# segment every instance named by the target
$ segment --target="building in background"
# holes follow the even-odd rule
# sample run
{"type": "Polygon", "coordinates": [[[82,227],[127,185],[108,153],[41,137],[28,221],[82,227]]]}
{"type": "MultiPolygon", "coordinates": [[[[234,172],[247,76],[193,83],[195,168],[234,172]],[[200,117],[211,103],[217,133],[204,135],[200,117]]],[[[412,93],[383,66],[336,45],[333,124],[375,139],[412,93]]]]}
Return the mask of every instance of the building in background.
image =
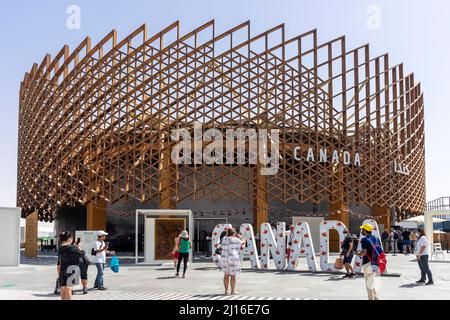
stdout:
{"type": "MultiPolygon", "coordinates": [[[[218,32],[212,21],[184,35],[180,34],[178,21],[151,35],[144,25],[123,40],[113,31],[95,46],[88,37],[74,50],[65,45],[54,57],[47,55],[25,75],[20,92],[18,190],[18,205],[29,220],[56,221],[56,231],[107,229],[118,246],[127,252],[134,236],[134,213],[137,208],[175,208],[193,210],[196,221],[195,238],[205,240],[215,223],[229,222],[235,225],[251,221],[257,230],[261,222],[292,221],[293,217],[314,216],[341,220],[355,232],[364,217],[373,216],[383,227],[423,211],[425,206],[424,105],[420,83],[399,64],[390,62],[388,54],[375,57],[370,55],[369,45],[348,49],[344,36],[325,43],[318,43],[316,29],[288,39],[283,24],[258,35],[251,35],[249,21],[222,33],[218,32]],[[244,164],[174,164],[170,157],[175,143],[169,139],[176,128],[193,129],[195,123],[201,123],[204,130],[214,128],[225,134],[228,129],[279,129],[279,170],[273,175],[261,175],[261,163],[250,164],[250,153],[244,153],[244,164]]],[[[238,148],[236,142],[232,148],[233,158],[237,158],[238,148]]]]}

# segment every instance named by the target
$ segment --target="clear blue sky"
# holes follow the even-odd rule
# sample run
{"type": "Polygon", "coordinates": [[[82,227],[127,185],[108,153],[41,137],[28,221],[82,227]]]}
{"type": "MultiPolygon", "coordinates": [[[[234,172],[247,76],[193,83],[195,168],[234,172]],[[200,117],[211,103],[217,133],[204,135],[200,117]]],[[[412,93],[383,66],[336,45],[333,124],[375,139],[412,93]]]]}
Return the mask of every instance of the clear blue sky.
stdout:
{"type": "Polygon", "coordinates": [[[426,140],[427,200],[450,194],[450,109],[448,105],[450,100],[450,1],[446,0],[338,0],[316,0],[312,1],[292,0],[281,1],[253,0],[215,0],[141,1],[135,0],[121,1],[107,0],[84,1],[44,0],[34,1],[17,0],[13,1],[2,1],[0,5],[0,147],[0,206],[15,206],[16,188],[17,120],[19,84],[25,72],[29,71],[33,63],[41,61],[45,53],[56,54],[65,43],[73,48],[89,34],[96,43],[113,28],[118,30],[120,36],[125,36],[144,23],[148,24],[150,35],[177,20],[181,21],[182,31],[186,32],[214,18],[218,33],[247,20],[251,20],[254,34],[285,21],[288,36],[294,36],[314,28],[319,30],[319,41],[326,41],[342,35],[346,35],[348,49],[370,42],[372,56],[389,52],[391,64],[404,62],[407,72],[415,71],[416,79],[422,82],[425,95],[426,111],[426,140]],[[78,5],[81,9],[81,30],[70,30],[65,26],[68,16],[66,12],[68,5],[78,5]],[[376,30],[367,28],[368,8],[376,4],[381,11],[381,28],[376,30]]]}

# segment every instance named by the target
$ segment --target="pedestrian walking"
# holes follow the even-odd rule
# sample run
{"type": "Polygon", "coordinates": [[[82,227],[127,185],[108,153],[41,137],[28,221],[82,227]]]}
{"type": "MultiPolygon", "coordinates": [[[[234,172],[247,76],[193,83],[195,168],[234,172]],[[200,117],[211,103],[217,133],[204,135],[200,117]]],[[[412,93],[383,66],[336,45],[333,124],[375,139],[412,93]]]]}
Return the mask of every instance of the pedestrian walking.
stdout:
{"type": "Polygon", "coordinates": [[[73,243],[73,237],[71,232],[64,232],[59,235],[60,245],[58,249],[58,269],[59,273],[60,295],[62,300],[72,300],[72,292],[73,288],[76,284],[77,277],[79,277],[79,264],[80,260],[83,256],[83,252],[75,245],[73,243]]]}
{"type": "Polygon", "coordinates": [[[236,232],[234,228],[229,228],[226,235],[222,241],[222,254],[221,258],[222,270],[224,273],[224,279],[223,279],[225,291],[225,295],[228,295],[229,289],[231,286],[231,295],[237,295],[238,293],[236,290],[236,277],[240,274],[241,270],[240,257],[240,253],[245,243],[243,239],[236,232]]]}
{"type": "Polygon", "coordinates": [[[353,238],[348,229],[345,229],[343,232],[345,237],[342,244],[341,249],[341,256],[343,260],[345,271],[346,269],[346,274],[343,278],[353,278],[355,275],[353,268],[351,264],[353,259],[353,238]]]}
{"type": "Polygon", "coordinates": [[[396,245],[396,236],[397,236],[393,228],[391,228],[390,231],[389,239],[390,247],[390,251],[393,251],[394,255],[396,251],[395,247],[396,245]]]}
{"type": "Polygon", "coordinates": [[[429,243],[423,228],[419,228],[417,236],[418,238],[415,248],[415,254],[417,258],[418,264],[421,271],[421,276],[420,280],[415,283],[421,284],[424,283],[427,285],[434,285],[432,273],[429,266],[429,243]],[[428,276],[428,282],[425,281],[428,276]]]}
{"type": "Polygon", "coordinates": [[[81,246],[80,239],[78,239],[78,240],[75,244],[80,250],[82,253],[82,257],[80,257],[79,263],[81,282],[83,287],[82,291],[83,295],[88,293],[88,268],[91,262],[90,261],[86,253],[82,248],[81,246]]]}
{"type": "Polygon", "coordinates": [[[178,228],[177,231],[177,235],[174,239],[174,246],[172,251],[172,255],[174,264],[174,268],[177,268],[178,258],[179,254],[178,250],[178,246],[182,231],[181,228],[178,228]]]}
{"type": "Polygon", "coordinates": [[[181,233],[179,240],[177,249],[178,253],[178,259],[177,266],[176,277],[179,277],[179,273],[182,260],[184,265],[183,268],[183,273],[182,277],[185,278],[189,259],[189,257],[192,246],[191,242],[189,238],[189,234],[186,230],[181,233]]]}
{"type": "Polygon", "coordinates": [[[404,229],[402,233],[403,245],[403,253],[406,255],[410,255],[408,254],[412,253],[411,248],[411,241],[410,237],[411,233],[412,232],[407,229],[404,229]]]}
{"type": "Polygon", "coordinates": [[[369,300],[379,300],[378,283],[378,276],[380,273],[379,256],[383,251],[380,240],[372,235],[373,226],[369,224],[366,224],[360,227],[364,236],[361,240],[361,246],[362,250],[357,255],[363,258],[363,263],[362,267],[365,281],[366,288],[368,295],[369,300]]]}
{"type": "Polygon", "coordinates": [[[397,241],[397,248],[402,255],[403,252],[403,244],[402,231],[403,230],[399,229],[397,231],[396,229],[397,241]]]}
{"type": "Polygon", "coordinates": [[[286,249],[287,247],[287,260],[289,261],[292,250],[293,239],[294,237],[295,226],[291,224],[289,227],[288,231],[286,232],[287,244],[286,249]]]}
{"type": "Polygon", "coordinates": [[[388,253],[389,251],[389,242],[390,234],[388,230],[384,230],[384,231],[381,236],[382,238],[382,242],[384,251],[388,253]]]}
{"type": "Polygon", "coordinates": [[[415,251],[417,239],[417,235],[416,231],[412,231],[414,232],[411,232],[410,236],[411,244],[411,248],[412,252],[414,252],[415,254],[416,249],[415,251]]]}
{"type": "Polygon", "coordinates": [[[93,252],[96,257],[96,261],[97,275],[95,280],[94,287],[100,290],[107,290],[104,286],[104,271],[106,264],[106,254],[116,255],[114,251],[109,251],[106,242],[105,244],[106,237],[109,234],[104,231],[98,231],[98,238],[95,243],[95,249],[93,249],[93,252]]]}

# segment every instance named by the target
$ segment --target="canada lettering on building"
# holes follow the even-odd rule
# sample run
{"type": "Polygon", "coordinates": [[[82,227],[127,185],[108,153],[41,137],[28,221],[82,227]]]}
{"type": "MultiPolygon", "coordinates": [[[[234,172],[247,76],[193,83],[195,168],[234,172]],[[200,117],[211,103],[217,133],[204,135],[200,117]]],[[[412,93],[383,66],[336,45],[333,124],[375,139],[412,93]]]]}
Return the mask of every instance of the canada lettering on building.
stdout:
{"type": "Polygon", "coordinates": [[[318,152],[316,152],[316,148],[310,147],[306,150],[306,154],[302,157],[302,147],[294,147],[294,159],[297,161],[318,162],[321,163],[342,164],[346,166],[352,165],[357,167],[361,167],[361,157],[359,153],[352,153],[348,151],[336,150],[330,150],[323,148],[318,149],[318,152]]]}
{"type": "MultiPolygon", "coordinates": [[[[319,248],[315,248],[312,239],[313,235],[307,222],[301,220],[295,224],[291,239],[290,252],[287,257],[287,239],[286,222],[278,222],[275,230],[269,223],[262,223],[260,227],[261,233],[259,236],[260,244],[258,249],[252,224],[246,223],[241,225],[239,230],[245,245],[241,249],[241,258],[248,257],[252,269],[262,269],[268,270],[272,264],[278,271],[288,270],[293,271],[298,270],[299,258],[305,258],[309,272],[316,272],[319,265],[322,271],[330,272],[334,272],[338,271],[335,266],[333,261],[329,261],[330,255],[329,242],[330,244],[330,232],[333,230],[338,233],[340,245],[344,240],[346,227],[343,222],[335,220],[325,220],[320,223],[319,234],[320,243],[319,248]]],[[[221,246],[221,237],[226,233],[227,229],[233,227],[229,224],[219,224],[213,229],[211,239],[212,243],[211,250],[211,256],[214,263],[220,267],[223,263],[220,250],[221,246]]],[[[362,224],[372,224],[374,236],[381,239],[377,222],[372,219],[365,219],[362,224]]],[[[361,257],[357,257],[354,261],[354,266],[355,272],[361,272],[362,261],[361,257]]],[[[360,233],[360,241],[364,235],[360,233]]],[[[359,245],[357,250],[362,250],[359,245]]]]}

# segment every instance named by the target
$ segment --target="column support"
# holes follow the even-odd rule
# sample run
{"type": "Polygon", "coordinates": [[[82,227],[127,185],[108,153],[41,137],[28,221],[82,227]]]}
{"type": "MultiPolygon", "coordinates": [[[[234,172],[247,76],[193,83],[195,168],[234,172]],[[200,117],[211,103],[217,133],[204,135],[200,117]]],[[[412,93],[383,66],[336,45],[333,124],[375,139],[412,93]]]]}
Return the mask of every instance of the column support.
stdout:
{"type": "Polygon", "coordinates": [[[166,146],[163,142],[161,145],[160,162],[160,166],[159,171],[160,177],[159,187],[160,195],[160,209],[176,209],[176,191],[177,169],[175,164],[171,160],[171,149],[168,143],[166,146]]]}
{"type": "Polygon", "coordinates": [[[383,225],[384,226],[384,230],[389,230],[391,226],[390,215],[391,217],[391,211],[389,207],[373,206],[372,209],[372,214],[374,219],[379,225],[383,225]]]}
{"type": "Polygon", "coordinates": [[[37,257],[38,225],[38,211],[36,211],[26,217],[26,228],[25,251],[25,256],[28,258],[35,258],[37,257]]]}
{"type": "Polygon", "coordinates": [[[106,230],[107,226],[107,204],[105,200],[101,200],[96,204],[91,201],[87,206],[87,212],[86,227],[87,231],[91,231],[106,230]]]}
{"type": "Polygon", "coordinates": [[[260,229],[262,223],[268,222],[268,205],[267,176],[260,175],[260,167],[256,166],[254,170],[255,178],[254,200],[253,217],[253,222],[255,233],[260,234],[260,229]]]}

